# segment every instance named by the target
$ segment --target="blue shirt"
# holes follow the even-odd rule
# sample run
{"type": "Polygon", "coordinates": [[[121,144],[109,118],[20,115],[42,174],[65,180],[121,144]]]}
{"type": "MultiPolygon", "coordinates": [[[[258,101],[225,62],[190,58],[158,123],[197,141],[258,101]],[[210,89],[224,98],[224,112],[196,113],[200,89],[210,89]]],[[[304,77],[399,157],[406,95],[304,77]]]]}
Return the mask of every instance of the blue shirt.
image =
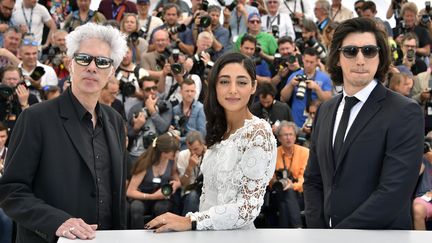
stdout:
{"type": "MultiPolygon", "coordinates": [[[[297,91],[297,87],[295,87],[291,96],[292,98],[292,103],[291,108],[294,121],[298,127],[302,127],[307,117],[304,113],[306,108],[306,100],[307,100],[306,96],[302,99],[297,98],[296,95],[297,91]]],[[[329,76],[323,72],[317,70],[314,77],[308,77],[315,81],[320,87],[324,91],[332,91],[332,84],[331,80],[329,76]]],[[[288,77],[286,85],[288,85],[291,80],[297,75],[305,75],[303,68],[293,73],[288,77]]],[[[311,94],[312,100],[318,99],[316,92],[312,91],[311,94]]]]}
{"type": "Polygon", "coordinates": [[[203,105],[200,101],[194,101],[191,106],[191,111],[189,117],[185,119],[185,124],[179,124],[182,117],[185,117],[183,110],[183,102],[180,103],[173,108],[173,126],[178,130],[180,130],[181,134],[180,142],[181,142],[180,146],[180,150],[187,149],[185,141],[187,133],[191,131],[199,131],[204,138],[206,134],[206,120],[203,105]]]}
{"type": "Polygon", "coordinates": [[[256,75],[257,75],[265,77],[271,77],[271,73],[268,65],[263,59],[260,64],[256,66],[256,75]]]}

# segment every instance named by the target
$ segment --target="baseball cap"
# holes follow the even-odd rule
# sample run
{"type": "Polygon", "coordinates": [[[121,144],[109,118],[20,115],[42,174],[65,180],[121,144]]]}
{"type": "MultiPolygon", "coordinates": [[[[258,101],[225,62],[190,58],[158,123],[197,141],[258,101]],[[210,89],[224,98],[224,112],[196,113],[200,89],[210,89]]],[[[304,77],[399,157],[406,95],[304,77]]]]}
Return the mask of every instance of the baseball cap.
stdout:
{"type": "Polygon", "coordinates": [[[149,2],[149,0],[137,0],[136,3],[139,4],[148,4],[149,2]]]}
{"type": "Polygon", "coordinates": [[[248,17],[248,21],[254,20],[258,20],[261,21],[260,14],[255,12],[251,13],[250,13],[248,17]]]}

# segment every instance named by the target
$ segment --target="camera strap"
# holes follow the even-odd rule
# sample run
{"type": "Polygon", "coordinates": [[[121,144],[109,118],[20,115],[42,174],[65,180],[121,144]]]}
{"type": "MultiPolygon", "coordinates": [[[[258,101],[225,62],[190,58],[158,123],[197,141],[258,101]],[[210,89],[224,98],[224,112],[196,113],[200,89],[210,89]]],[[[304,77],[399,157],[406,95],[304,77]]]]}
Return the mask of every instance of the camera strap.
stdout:
{"type": "MultiPolygon", "coordinates": [[[[288,6],[287,1],[289,0],[285,0],[284,3],[288,10],[293,14],[296,12],[297,2],[297,0],[294,0],[294,8],[292,11],[291,8],[288,6]]],[[[302,0],[300,0],[300,2],[302,13],[304,13],[304,5],[302,0]]]]}
{"type": "Polygon", "coordinates": [[[28,20],[26,15],[25,12],[23,4],[21,5],[24,18],[25,21],[28,28],[28,32],[31,33],[32,33],[31,31],[32,23],[32,19],[34,7],[31,8],[30,16],[30,20],[28,20]]]}
{"type": "Polygon", "coordinates": [[[150,25],[151,23],[152,17],[151,15],[147,17],[147,22],[145,28],[144,36],[147,37],[149,30],[150,25]]]}
{"type": "Polygon", "coordinates": [[[267,29],[271,29],[271,28],[273,24],[273,23],[276,19],[277,17],[277,25],[280,26],[280,14],[278,14],[278,15],[273,18],[274,19],[270,18],[269,14],[267,17],[267,29]]]}
{"type": "Polygon", "coordinates": [[[291,168],[294,157],[294,148],[292,154],[292,155],[290,163],[289,169],[287,169],[286,164],[285,157],[285,153],[282,153],[282,158],[284,169],[284,170],[291,171],[291,168]]]}

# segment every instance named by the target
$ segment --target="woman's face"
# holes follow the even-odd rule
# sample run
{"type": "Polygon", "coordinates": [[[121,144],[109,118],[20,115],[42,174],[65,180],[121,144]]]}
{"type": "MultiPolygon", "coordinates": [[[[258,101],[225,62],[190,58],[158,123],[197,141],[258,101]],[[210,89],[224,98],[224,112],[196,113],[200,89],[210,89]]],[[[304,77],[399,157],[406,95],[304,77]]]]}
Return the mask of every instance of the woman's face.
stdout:
{"type": "Polygon", "coordinates": [[[225,65],[220,71],[216,81],[216,91],[217,99],[220,105],[224,108],[226,112],[233,112],[242,111],[247,108],[248,103],[251,95],[255,93],[256,89],[256,80],[253,84],[251,77],[246,70],[242,64],[236,63],[231,63],[225,65]]]}
{"type": "Polygon", "coordinates": [[[127,33],[131,33],[137,30],[137,25],[136,18],[133,16],[127,16],[124,22],[124,31],[127,33]]]}

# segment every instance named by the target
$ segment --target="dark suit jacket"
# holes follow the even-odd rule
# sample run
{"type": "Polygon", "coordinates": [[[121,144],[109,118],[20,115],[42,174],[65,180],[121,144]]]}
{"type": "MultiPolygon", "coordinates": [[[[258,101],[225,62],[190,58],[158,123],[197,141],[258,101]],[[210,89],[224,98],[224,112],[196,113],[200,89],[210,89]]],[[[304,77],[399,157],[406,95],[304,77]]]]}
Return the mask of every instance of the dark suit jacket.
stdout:
{"type": "MultiPolygon", "coordinates": [[[[4,176],[0,180],[0,198],[1,206],[4,210],[18,225],[17,242],[52,242],[56,241],[55,232],[63,222],[72,217],[81,218],[88,224],[96,224],[98,215],[95,176],[90,168],[92,164],[89,157],[85,153],[82,142],[82,136],[79,129],[80,125],[68,91],[65,91],[61,96],[53,100],[40,103],[30,107],[21,113],[11,137],[4,176]]],[[[103,123],[112,162],[111,166],[112,176],[111,180],[112,196],[112,216],[114,229],[124,229],[126,221],[125,204],[125,171],[124,167],[125,143],[125,133],[123,121],[120,115],[109,106],[100,105],[103,118],[103,123]]]]}
{"type": "Polygon", "coordinates": [[[411,197],[417,180],[423,152],[423,128],[424,124],[422,110],[416,102],[393,92],[387,89],[378,83],[359,112],[346,137],[342,151],[342,155],[334,163],[332,144],[333,129],[336,111],[343,95],[337,96],[320,106],[315,121],[309,159],[305,175],[304,187],[305,207],[307,226],[313,228],[328,228],[330,217],[333,228],[386,229],[411,229],[411,218],[410,213],[411,197]]]}

